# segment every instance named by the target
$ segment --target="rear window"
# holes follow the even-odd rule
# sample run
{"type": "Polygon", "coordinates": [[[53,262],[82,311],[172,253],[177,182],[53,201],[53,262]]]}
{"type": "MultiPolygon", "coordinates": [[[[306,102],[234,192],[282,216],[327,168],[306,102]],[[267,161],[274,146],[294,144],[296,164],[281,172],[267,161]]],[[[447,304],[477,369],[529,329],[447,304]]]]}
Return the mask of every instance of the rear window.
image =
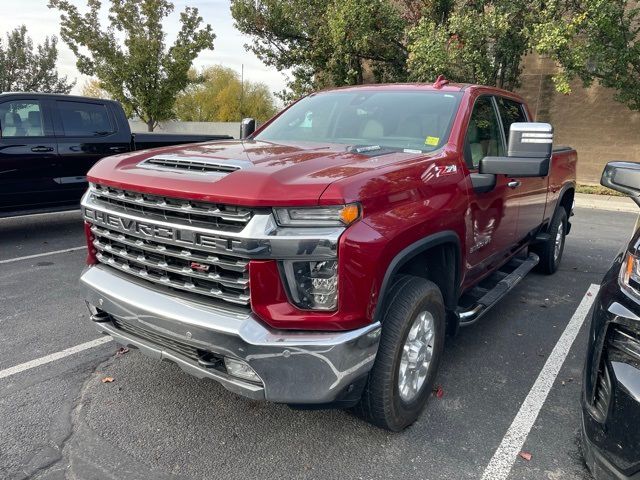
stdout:
{"type": "Polygon", "coordinates": [[[15,137],[41,137],[45,136],[43,126],[43,118],[40,103],[34,100],[20,100],[7,102],[0,104],[0,128],[2,136],[6,138],[15,137]]]}
{"type": "Polygon", "coordinates": [[[58,101],[57,104],[63,127],[65,136],[100,136],[107,135],[114,132],[113,126],[109,117],[106,105],[89,103],[65,101],[58,101]]]}

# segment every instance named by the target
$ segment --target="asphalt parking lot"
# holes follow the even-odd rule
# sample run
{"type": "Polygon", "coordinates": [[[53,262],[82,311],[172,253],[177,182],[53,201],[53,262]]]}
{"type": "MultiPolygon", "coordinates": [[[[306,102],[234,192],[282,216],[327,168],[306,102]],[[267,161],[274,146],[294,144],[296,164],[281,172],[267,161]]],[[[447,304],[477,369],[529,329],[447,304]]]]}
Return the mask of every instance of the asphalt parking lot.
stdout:
{"type": "Polygon", "coordinates": [[[636,214],[577,208],[560,271],[550,277],[532,273],[477,325],[464,329],[456,339],[449,339],[438,381],[444,395],[434,396],[419,421],[403,433],[393,434],[371,426],[342,411],[294,411],[285,406],[254,402],[234,395],[213,382],[189,377],[173,364],[156,362],[134,351],[118,355],[114,342],[85,344],[100,338],[90,323],[77,281],[84,262],[82,223],[77,212],[0,220],[0,479],[90,479],[369,478],[470,479],[493,478],[492,462],[495,453],[511,441],[507,433],[517,423],[521,406],[529,397],[549,356],[573,317],[581,328],[559,370],[530,430],[526,428],[522,450],[532,454],[530,461],[509,454],[507,470],[509,479],[590,479],[582,461],[579,442],[579,394],[588,320],[573,316],[592,284],[597,284],[632,230],[636,214]],[[73,353],[64,350],[80,345],[87,348],[73,353]],[[102,383],[104,377],[113,377],[113,383],[102,383]],[[49,356],[63,351],[57,360],[49,356]],[[44,357],[47,363],[33,362],[44,357]]]}

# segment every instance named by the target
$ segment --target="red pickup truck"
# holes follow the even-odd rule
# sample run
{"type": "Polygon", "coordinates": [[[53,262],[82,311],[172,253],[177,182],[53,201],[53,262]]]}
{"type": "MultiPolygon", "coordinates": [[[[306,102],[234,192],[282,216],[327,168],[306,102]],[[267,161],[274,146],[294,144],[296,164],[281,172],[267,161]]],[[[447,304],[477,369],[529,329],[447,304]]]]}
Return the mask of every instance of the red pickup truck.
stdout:
{"type": "Polygon", "coordinates": [[[251,398],[285,403],[301,408],[351,407],[366,419],[383,428],[401,430],[416,420],[432,392],[446,333],[455,334],[460,326],[473,324],[534,267],[552,274],[560,262],[572,212],[577,154],[570,148],[552,149],[552,126],[534,122],[522,98],[506,91],[475,85],[454,85],[440,79],[434,84],[369,85],[324,91],[302,98],[255,131],[247,121],[243,139],[127,153],[103,159],[88,172],[90,186],[82,201],[89,252],[81,282],[92,319],[100,331],[155,358],[171,360],[193,375],[214,379],[228,389],[251,398]]]}

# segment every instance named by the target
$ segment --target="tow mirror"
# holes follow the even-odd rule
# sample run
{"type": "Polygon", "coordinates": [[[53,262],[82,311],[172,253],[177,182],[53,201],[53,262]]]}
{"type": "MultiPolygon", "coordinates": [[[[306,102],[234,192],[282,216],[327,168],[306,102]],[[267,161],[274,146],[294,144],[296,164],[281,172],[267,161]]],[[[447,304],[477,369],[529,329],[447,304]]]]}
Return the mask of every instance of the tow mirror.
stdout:
{"type": "Polygon", "coordinates": [[[256,123],[255,119],[251,118],[244,118],[241,123],[240,132],[240,139],[246,139],[255,132],[256,128],[256,123]]]}
{"type": "Polygon", "coordinates": [[[485,157],[479,161],[479,174],[502,174],[514,177],[543,177],[548,175],[553,146],[553,127],[547,123],[525,122],[512,123],[510,127],[508,157],[485,157]]]}
{"type": "Polygon", "coordinates": [[[604,186],[628,195],[640,206],[640,163],[617,161],[614,162],[609,162],[605,167],[601,179],[601,184],[604,186]]]}

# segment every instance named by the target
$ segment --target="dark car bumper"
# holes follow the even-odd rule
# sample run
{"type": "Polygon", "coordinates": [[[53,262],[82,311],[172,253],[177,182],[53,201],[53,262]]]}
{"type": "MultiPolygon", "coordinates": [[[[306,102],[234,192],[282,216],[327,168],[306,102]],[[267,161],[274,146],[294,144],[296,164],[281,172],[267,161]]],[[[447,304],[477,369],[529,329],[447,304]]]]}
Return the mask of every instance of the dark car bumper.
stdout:
{"type": "Polygon", "coordinates": [[[582,403],[583,407],[583,448],[587,465],[597,479],[640,479],[640,304],[621,290],[618,281],[621,259],[618,258],[606,276],[595,304],[589,339],[588,352],[584,374],[582,403]]]}

